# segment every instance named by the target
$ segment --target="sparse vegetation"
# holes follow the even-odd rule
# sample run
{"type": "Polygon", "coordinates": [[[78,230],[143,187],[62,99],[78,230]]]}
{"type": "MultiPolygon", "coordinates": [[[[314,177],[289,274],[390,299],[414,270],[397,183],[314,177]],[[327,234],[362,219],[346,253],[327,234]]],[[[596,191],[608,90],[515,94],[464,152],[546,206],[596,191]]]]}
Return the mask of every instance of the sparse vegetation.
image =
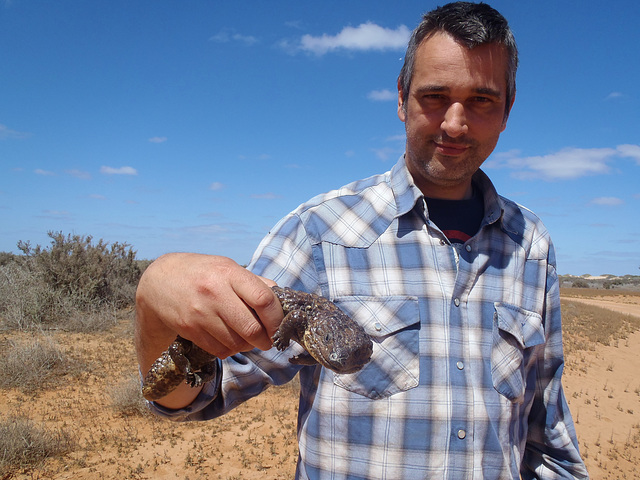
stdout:
{"type": "Polygon", "coordinates": [[[31,338],[25,341],[17,342],[13,340],[3,340],[1,347],[3,353],[0,357],[0,388],[18,388],[24,393],[32,393],[46,387],[52,379],[64,374],[69,364],[69,360],[57,345],[55,341],[47,337],[31,338]]]}
{"type": "Polygon", "coordinates": [[[631,275],[617,276],[608,274],[595,276],[589,275],[573,276],[575,275],[563,275],[559,276],[560,285],[564,288],[570,287],[579,289],[583,288],[587,289],[610,290],[615,290],[618,295],[620,290],[628,290],[637,293],[640,289],[640,276],[636,275],[631,275]]]}
{"type": "Polygon", "coordinates": [[[60,328],[78,331],[88,331],[103,330],[114,324],[116,310],[133,304],[136,286],[142,272],[141,263],[135,259],[135,251],[126,243],[106,243],[101,239],[95,243],[91,236],[65,235],[61,232],[48,232],[52,244],[45,249],[39,245],[32,247],[29,242],[19,241],[17,246],[23,255],[14,255],[4,252],[0,257],[0,325],[6,329],[60,328]]]}
{"type": "Polygon", "coordinates": [[[17,469],[29,469],[39,466],[48,458],[66,454],[72,450],[74,442],[69,434],[61,429],[49,429],[44,426],[36,424],[28,418],[21,416],[10,416],[0,420],[0,474],[4,478],[12,478],[11,472],[17,469]]]}
{"type": "MultiPolygon", "coordinates": [[[[292,479],[297,455],[296,429],[298,382],[271,389],[223,417],[204,424],[164,422],[148,414],[141,396],[131,331],[133,293],[140,274],[145,266],[125,243],[114,246],[86,237],[50,233],[51,246],[43,248],[21,243],[21,256],[0,252],[0,418],[0,479],[68,478],[93,479],[181,477],[194,479],[292,479]],[[94,272],[79,282],[73,279],[81,273],[94,272]]],[[[626,374],[629,363],[600,352],[633,350],[638,337],[630,335],[640,328],[640,319],[577,302],[591,297],[624,299],[625,303],[640,303],[633,282],[640,277],[623,278],[622,284],[610,275],[593,281],[589,276],[569,278],[585,282],[587,287],[571,288],[571,283],[564,282],[563,317],[566,360],[565,383],[573,377],[573,388],[565,390],[576,422],[582,452],[593,479],[633,478],[640,460],[640,424],[635,416],[640,409],[640,383],[633,375],[626,374]]]]}
{"type": "Polygon", "coordinates": [[[112,406],[116,411],[125,416],[145,415],[150,413],[147,407],[141,392],[139,375],[133,375],[124,379],[115,385],[110,391],[110,395],[112,406]]]}
{"type": "Polygon", "coordinates": [[[629,333],[640,329],[640,318],[615,312],[607,309],[575,302],[567,299],[562,301],[563,323],[563,328],[565,336],[565,349],[569,350],[584,343],[597,343],[609,346],[614,339],[626,339],[629,333]]]}

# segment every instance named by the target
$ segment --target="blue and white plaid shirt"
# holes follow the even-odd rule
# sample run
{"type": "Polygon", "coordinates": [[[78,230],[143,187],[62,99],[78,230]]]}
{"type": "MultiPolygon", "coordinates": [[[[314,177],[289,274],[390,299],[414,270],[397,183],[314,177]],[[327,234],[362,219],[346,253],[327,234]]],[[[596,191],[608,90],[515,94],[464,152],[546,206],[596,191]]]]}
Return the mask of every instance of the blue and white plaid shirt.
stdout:
{"type": "Polygon", "coordinates": [[[258,274],[274,279],[278,284],[327,296],[365,328],[374,340],[372,361],[355,374],[338,374],[318,366],[296,366],[287,361],[301,350],[297,344],[286,351],[252,351],[222,361],[222,378],[206,386],[196,401],[184,410],[170,411],[157,407],[158,412],[177,419],[203,420],[219,416],[273,384],[282,384],[300,373],[301,393],[298,430],[300,453],[296,479],[473,479],[588,478],[579,453],[574,427],[561,385],[563,362],[559,292],[553,247],[544,225],[529,211],[499,196],[488,178],[480,170],[473,179],[484,197],[485,215],[479,232],[464,244],[451,244],[430,218],[425,203],[402,158],[390,172],[356,182],[313,199],[286,216],[261,243],[249,268],[258,274]]]}

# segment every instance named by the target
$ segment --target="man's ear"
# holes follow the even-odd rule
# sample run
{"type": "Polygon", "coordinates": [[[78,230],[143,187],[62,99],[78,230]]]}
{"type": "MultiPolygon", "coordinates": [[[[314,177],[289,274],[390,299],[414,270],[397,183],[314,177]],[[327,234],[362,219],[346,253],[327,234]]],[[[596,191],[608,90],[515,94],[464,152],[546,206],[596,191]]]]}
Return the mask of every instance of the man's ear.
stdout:
{"type": "Polygon", "coordinates": [[[399,119],[404,123],[406,118],[406,114],[403,96],[403,91],[400,79],[398,79],[397,87],[398,93],[398,103],[397,112],[399,119]]]}

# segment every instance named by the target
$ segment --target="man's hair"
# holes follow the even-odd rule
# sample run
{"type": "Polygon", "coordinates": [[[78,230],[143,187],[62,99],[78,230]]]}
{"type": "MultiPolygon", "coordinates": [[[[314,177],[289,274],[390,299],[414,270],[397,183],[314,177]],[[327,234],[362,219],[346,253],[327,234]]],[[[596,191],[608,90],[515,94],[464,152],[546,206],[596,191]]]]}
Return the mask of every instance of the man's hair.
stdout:
{"type": "Polygon", "coordinates": [[[406,107],[414,69],[415,56],[417,49],[422,42],[438,32],[448,33],[454,40],[470,49],[480,45],[495,43],[503,46],[507,53],[506,86],[506,107],[503,119],[507,119],[516,88],[516,72],[518,65],[518,53],[515,39],[506,19],[496,10],[484,3],[458,2],[453,2],[437,8],[423,15],[423,19],[413,32],[408,44],[404,62],[398,78],[398,82],[402,89],[404,106],[406,107]]]}

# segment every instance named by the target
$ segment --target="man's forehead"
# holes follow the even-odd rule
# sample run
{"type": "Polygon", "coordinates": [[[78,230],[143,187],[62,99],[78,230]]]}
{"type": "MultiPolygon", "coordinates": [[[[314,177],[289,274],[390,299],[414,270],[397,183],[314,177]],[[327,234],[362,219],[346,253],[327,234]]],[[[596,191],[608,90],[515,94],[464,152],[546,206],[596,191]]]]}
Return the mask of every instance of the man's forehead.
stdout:
{"type": "Polygon", "coordinates": [[[448,75],[455,78],[467,72],[471,72],[475,77],[482,78],[485,82],[490,80],[494,87],[506,88],[506,75],[508,63],[508,56],[506,48],[498,43],[489,43],[470,48],[458,41],[448,34],[443,32],[436,32],[422,41],[416,51],[414,66],[414,75],[425,77],[448,75]]]}

